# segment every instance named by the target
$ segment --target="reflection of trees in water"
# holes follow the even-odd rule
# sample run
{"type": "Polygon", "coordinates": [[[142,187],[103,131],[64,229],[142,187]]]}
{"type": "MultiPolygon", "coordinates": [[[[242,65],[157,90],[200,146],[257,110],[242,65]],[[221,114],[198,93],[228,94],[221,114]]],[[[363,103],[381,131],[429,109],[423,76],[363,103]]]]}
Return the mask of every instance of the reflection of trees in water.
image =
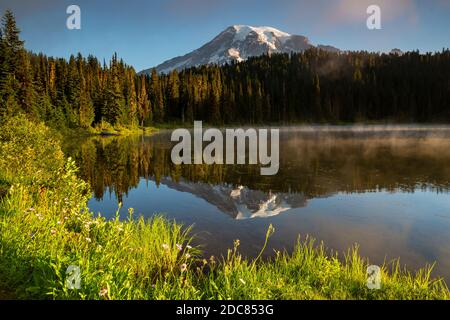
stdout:
{"type": "Polygon", "coordinates": [[[245,186],[250,189],[268,192],[301,193],[308,197],[319,197],[338,192],[360,192],[386,190],[411,192],[421,188],[431,188],[439,192],[447,192],[450,184],[450,140],[431,138],[384,137],[365,139],[358,139],[338,137],[313,137],[300,133],[292,133],[280,140],[280,172],[275,176],[260,176],[259,166],[197,165],[173,166],[170,156],[171,145],[162,137],[128,138],[97,138],[87,140],[80,144],[76,150],[71,152],[80,167],[80,175],[91,183],[96,198],[102,198],[106,189],[117,194],[119,199],[131,189],[137,186],[141,178],[152,179],[158,186],[163,178],[168,177],[174,182],[181,181],[209,183],[215,185],[245,186]]]}

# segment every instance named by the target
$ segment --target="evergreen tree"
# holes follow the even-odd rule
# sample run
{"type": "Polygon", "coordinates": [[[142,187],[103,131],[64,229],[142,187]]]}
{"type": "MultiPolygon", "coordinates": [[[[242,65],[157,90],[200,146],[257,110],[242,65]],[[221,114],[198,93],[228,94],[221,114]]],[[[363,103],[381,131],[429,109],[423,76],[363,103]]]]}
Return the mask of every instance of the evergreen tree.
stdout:
{"type": "Polygon", "coordinates": [[[4,15],[2,21],[2,34],[1,49],[2,53],[1,64],[0,93],[3,103],[3,113],[6,112],[12,114],[18,111],[19,104],[21,100],[19,94],[24,93],[27,95],[23,98],[28,98],[28,91],[24,92],[20,92],[21,88],[20,78],[22,69],[21,64],[23,61],[24,42],[19,39],[20,31],[17,26],[13,13],[9,10],[7,10],[4,15]]]}
{"type": "Polygon", "coordinates": [[[157,73],[156,69],[153,69],[151,75],[151,81],[150,85],[151,95],[152,98],[151,103],[153,107],[153,116],[156,123],[162,123],[165,119],[165,110],[163,96],[160,82],[158,73],[157,73]]]}
{"type": "Polygon", "coordinates": [[[111,62],[110,70],[110,74],[107,80],[106,89],[106,95],[104,105],[104,120],[105,120],[113,125],[117,124],[122,118],[124,114],[125,105],[125,101],[121,87],[119,76],[119,69],[120,67],[117,60],[117,56],[115,53],[111,62]]]}
{"type": "Polygon", "coordinates": [[[20,31],[16,24],[15,18],[13,14],[10,10],[6,10],[2,20],[2,42],[4,47],[3,52],[5,63],[6,72],[14,74],[20,68],[21,58],[21,53],[24,49],[24,41],[20,40],[20,31]]]}
{"type": "Polygon", "coordinates": [[[175,69],[169,74],[168,83],[168,94],[167,92],[168,97],[167,102],[168,100],[168,107],[170,107],[170,110],[167,110],[169,117],[175,118],[179,118],[182,116],[178,107],[180,96],[179,89],[180,91],[180,83],[178,73],[175,69]]]}
{"type": "Polygon", "coordinates": [[[86,128],[90,127],[94,120],[95,115],[94,112],[94,107],[91,99],[90,98],[85,79],[82,76],[81,81],[81,88],[79,94],[79,123],[81,127],[86,128]]]}
{"type": "Polygon", "coordinates": [[[143,127],[146,120],[150,123],[153,121],[153,116],[150,101],[148,98],[148,96],[146,88],[146,81],[145,75],[141,75],[140,80],[140,88],[138,97],[138,101],[137,105],[138,109],[138,113],[141,125],[143,127]]]}
{"type": "Polygon", "coordinates": [[[129,85],[127,95],[128,99],[128,103],[127,103],[129,111],[129,115],[130,123],[134,126],[138,120],[138,104],[136,92],[136,88],[134,79],[134,75],[130,73],[128,81],[129,81],[129,85]]]}

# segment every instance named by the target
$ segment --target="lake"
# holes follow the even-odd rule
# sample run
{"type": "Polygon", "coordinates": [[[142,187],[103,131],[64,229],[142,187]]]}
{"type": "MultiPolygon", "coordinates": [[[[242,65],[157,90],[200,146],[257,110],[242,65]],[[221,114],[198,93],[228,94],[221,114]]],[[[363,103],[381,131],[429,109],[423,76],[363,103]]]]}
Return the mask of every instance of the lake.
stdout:
{"type": "Polygon", "coordinates": [[[378,264],[398,258],[412,270],[436,261],[434,275],[450,279],[450,128],[443,126],[375,126],[308,126],[280,128],[280,170],[275,176],[261,176],[258,165],[174,165],[171,161],[170,131],[162,131],[154,136],[93,138],[67,146],[66,152],[74,158],[80,167],[80,175],[92,185],[93,194],[88,206],[95,213],[100,212],[107,217],[114,217],[119,202],[123,203],[120,215],[126,219],[128,207],[134,208],[136,213],[149,217],[159,212],[185,225],[194,225],[193,232],[206,255],[223,255],[236,238],[240,240],[242,253],[249,257],[257,255],[262,246],[268,226],[272,223],[276,230],[264,254],[270,256],[274,249],[290,251],[300,235],[303,239],[308,235],[324,243],[329,249],[341,252],[357,243],[362,256],[369,258],[371,263],[378,264]]]}

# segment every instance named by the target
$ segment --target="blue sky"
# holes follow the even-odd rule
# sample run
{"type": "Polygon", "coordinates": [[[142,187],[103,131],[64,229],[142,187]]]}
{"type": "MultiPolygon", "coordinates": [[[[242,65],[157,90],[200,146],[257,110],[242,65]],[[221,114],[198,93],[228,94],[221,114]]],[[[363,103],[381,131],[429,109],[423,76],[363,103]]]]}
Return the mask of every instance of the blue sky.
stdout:
{"type": "Polygon", "coordinates": [[[110,0],[1,0],[0,11],[10,8],[15,14],[28,49],[54,56],[65,57],[80,52],[85,55],[92,54],[101,59],[108,59],[115,52],[138,71],[157,65],[167,59],[187,53],[201,46],[227,27],[236,24],[247,24],[257,26],[271,26],[289,33],[307,36],[313,44],[330,44],[342,49],[356,50],[389,51],[394,48],[405,50],[435,51],[450,46],[450,0],[318,0],[314,1],[296,0],[267,1],[263,0],[132,0],[121,1],[110,0]],[[368,30],[366,26],[366,7],[371,4],[378,4],[382,11],[382,30],[368,30]],[[81,7],[81,30],[67,30],[66,25],[66,9],[71,3],[81,7]]]}

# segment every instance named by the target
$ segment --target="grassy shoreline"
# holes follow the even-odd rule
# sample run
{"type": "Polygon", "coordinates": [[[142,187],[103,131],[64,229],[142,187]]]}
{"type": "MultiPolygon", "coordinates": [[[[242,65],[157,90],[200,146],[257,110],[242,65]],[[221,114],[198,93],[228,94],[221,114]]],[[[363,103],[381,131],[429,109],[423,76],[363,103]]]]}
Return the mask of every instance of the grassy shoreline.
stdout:
{"type": "MultiPolygon", "coordinates": [[[[357,248],[351,248],[343,255],[328,253],[324,245],[309,239],[299,241],[292,253],[276,252],[272,260],[247,260],[240,255],[238,239],[225,257],[204,257],[199,249],[190,246],[192,239],[190,229],[159,215],[147,221],[130,211],[128,220],[123,221],[118,218],[110,220],[92,214],[86,206],[90,193],[88,184],[76,177],[76,167],[72,159],[66,159],[51,130],[41,124],[34,123],[20,117],[10,120],[0,129],[0,185],[5,191],[0,203],[0,298],[39,299],[450,299],[449,291],[443,280],[430,278],[431,268],[427,267],[413,274],[401,269],[398,262],[382,267],[382,286],[380,290],[371,290],[366,287],[366,269],[369,263],[358,254],[357,248]],[[80,268],[81,286],[79,290],[70,290],[66,285],[66,269],[72,265],[80,268]]],[[[274,229],[269,228],[265,241],[261,239],[262,253],[274,229]]]]}
{"type": "Polygon", "coordinates": [[[82,128],[69,129],[65,130],[64,135],[69,137],[74,136],[80,137],[103,136],[120,136],[143,135],[150,135],[159,131],[161,129],[157,127],[126,126],[113,126],[107,123],[99,123],[96,127],[82,128]]]}

